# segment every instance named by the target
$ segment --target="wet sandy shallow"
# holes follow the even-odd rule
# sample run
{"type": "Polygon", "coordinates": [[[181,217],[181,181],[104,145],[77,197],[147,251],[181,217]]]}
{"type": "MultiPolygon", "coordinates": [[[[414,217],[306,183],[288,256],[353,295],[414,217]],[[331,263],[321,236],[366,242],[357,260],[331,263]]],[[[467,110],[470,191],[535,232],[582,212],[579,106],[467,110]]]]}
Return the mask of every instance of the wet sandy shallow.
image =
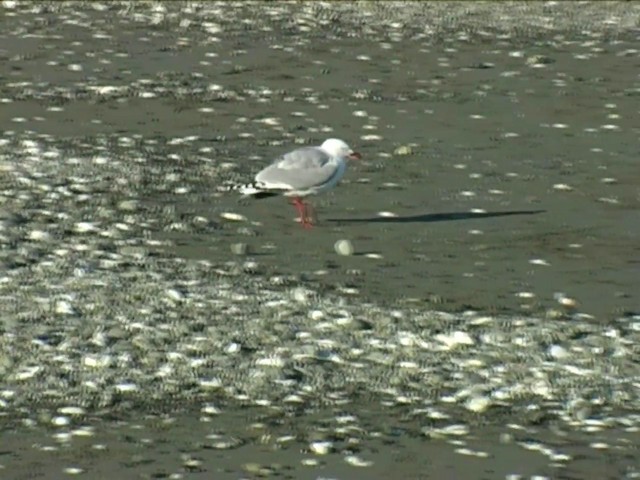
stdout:
{"type": "MultiPolygon", "coordinates": [[[[239,6],[225,23],[206,10],[179,13],[79,7],[74,11],[54,8],[31,12],[9,5],[2,21],[12,25],[0,39],[0,54],[9,67],[3,74],[0,126],[7,138],[43,142],[59,156],[43,157],[42,164],[60,159],[76,170],[61,169],[57,184],[90,171],[83,158],[101,164],[100,156],[117,158],[112,177],[95,178],[100,209],[133,197],[148,210],[148,219],[124,231],[162,243],[147,248],[191,260],[225,263],[258,262],[250,268],[260,277],[278,276],[348,298],[345,304],[371,301],[391,307],[535,315],[545,322],[570,321],[570,314],[585,313],[602,325],[640,310],[635,282],[640,272],[640,221],[637,158],[637,58],[637,30],[620,27],[638,18],[637,6],[617,3],[571,11],[569,26],[549,33],[537,27],[558,22],[551,4],[534,13],[511,9],[505,24],[525,17],[527,27],[496,32],[491,11],[475,11],[476,25],[461,12],[448,26],[440,9],[407,13],[375,10],[365,22],[366,12],[352,9],[334,18],[330,8],[304,14],[330,23],[330,35],[308,23],[287,24],[287,7],[273,7],[273,20],[263,22],[239,6]],[[308,233],[293,223],[293,210],[281,199],[245,204],[215,189],[227,182],[246,180],[255,170],[297,142],[318,142],[330,135],[342,136],[366,155],[366,160],[352,167],[339,190],[314,201],[322,224],[308,233]],[[335,240],[348,237],[357,248],[354,257],[338,257],[333,250],[335,240]],[[246,223],[222,221],[220,213],[230,211],[246,216],[246,223]],[[576,311],[558,305],[558,292],[578,301],[576,311]],[[232,244],[247,243],[249,258],[233,258],[232,244]],[[135,187],[126,193],[117,183],[128,174],[135,187]],[[232,18],[254,20],[243,30],[232,18]],[[380,19],[392,15],[398,25],[380,24],[380,19]],[[125,166],[131,161],[150,165],[139,170],[125,166]],[[395,153],[400,146],[411,146],[410,155],[395,153]],[[393,211],[395,218],[380,218],[380,211],[393,211]]],[[[389,478],[402,468],[408,478],[505,478],[506,474],[560,478],[638,478],[637,422],[599,425],[589,434],[576,429],[558,433],[552,420],[525,418],[525,430],[505,428],[498,414],[460,420],[471,432],[453,440],[428,438],[421,429],[436,423],[391,410],[370,413],[378,398],[348,408],[362,419],[348,439],[333,439],[335,451],[325,456],[310,454],[308,432],[318,432],[319,418],[336,418],[332,409],[310,410],[264,428],[253,425],[258,415],[228,404],[208,423],[185,411],[165,426],[160,419],[142,419],[136,410],[118,414],[125,423],[111,422],[105,412],[51,430],[7,420],[0,463],[12,478],[59,478],[64,468],[76,467],[92,478],[112,478],[115,467],[123,478],[166,478],[174,473],[189,478],[251,478],[261,474],[283,478],[389,478]],[[213,431],[242,440],[242,444],[220,452],[202,446],[213,431]],[[537,441],[570,457],[554,466],[548,455],[517,444],[537,441]],[[68,443],[53,435],[84,425],[95,425],[95,436],[75,436],[68,443]],[[343,458],[353,453],[372,467],[350,467],[343,458]],[[273,438],[294,435],[294,439],[279,448],[273,438]],[[321,462],[318,467],[301,465],[309,457],[321,462]],[[488,453],[477,458],[456,448],[488,453]],[[249,463],[272,466],[260,473],[249,463]],[[41,451],[58,444],[58,452],[41,451]]],[[[8,343],[3,343],[0,370],[10,380],[2,397],[5,419],[14,417],[8,392],[14,388],[8,343]]],[[[51,423],[45,408],[18,401],[20,415],[51,423]]],[[[10,224],[26,233],[48,221],[25,219],[10,224]]],[[[6,269],[28,268],[30,260],[24,262],[2,257],[6,269]]],[[[3,150],[3,173],[14,171],[11,156],[3,150]]],[[[626,380],[637,398],[637,367],[626,380]]],[[[15,241],[3,240],[3,246],[14,249],[15,241]]]]}
{"type": "Polygon", "coordinates": [[[466,434],[456,434],[454,430],[438,431],[437,421],[424,426],[403,407],[390,411],[364,404],[353,407],[358,427],[351,425],[349,420],[342,422],[343,434],[335,439],[331,448],[320,454],[311,446],[321,443],[309,436],[309,427],[329,428],[336,423],[336,418],[348,418],[351,410],[328,409],[320,413],[284,416],[274,416],[264,409],[226,411],[220,407],[219,417],[194,413],[169,416],[147,415],[134,420],[113,420],[107,430],[98,422],[93,438],[90,419],[70,440],[61,441],[58,431],[39,428],[21,429],[2,435],[11,447],[2,452],[2,464],[12,479],[40,478],[53,479],[77,469],[78,473],[98,479],[112,478],[116,470],[122,478],[216,478],[224,479],[253,478],[332,478],[377,479],[394,478],[399,474],[408,479],[449,478],[496,478],[629,479],[638,477],[637,432],[614,429],[588,433],[508,424],[502,426],[470,425],[466,434]]]}
{"type": "Polygon", "coordinates": [[[75,136],[82,118],[82,136],[119,135],[181,139],[164,152],[190,169],[198,169],[204,178],[186,194],[149,192],[148,205],[171,204],[182,214],[216,219],[226,210],[247,216],[250,228],[225,223],[217,233],[200,236],[188,231],[156,236],[176,242],[169,251],[186,258],[227,261],[232,243],[244,242],[269,275],[308,273],[327,287],[342,286],[356,288],[364,298],[390,303],[409,298],[429,308],[457,311],[468,308],[499,312],[519,311],[542,315],[558,306],[554,294],[562,293],[579,301],[580,311],[604,320],[638,310],[639,302],[632,283],[639,273],[637,239],[640,234],[636,162],[638,128],[631,121],[636,115],[637,77],[627,69],[634,58],[635,32],[628,31],[605,43],[599,37],[558,33],[543,41],[485,40],[478,44],[459,35],[436,42],[429,36],[372,42],[367,36],[320,38],[318,32],[271,38],[265,44],[236,34],[215,43],[187,31],[177,39],[158,28],[145,34],[124,24],[115,39],[108,39],[110,64],[100,64],[100,46],[86,43],[88,32],[70,25],[68,34],[83,40],[67,56],[58,40],[52,38],[43,51],[39,37],[5,47],[7,57],[21,59],[6,78],[13,83],[4,92],[16,94],[21,78],[40,78],[53,89],[88,81],[72,101],[61,95],[28,96],[5,108],[7,127],[64,137],[75,136]],[[231,195],[211,198],[220,181],[220,165],[226,165],[225,177],[241,181],[299,141],[318,142],[330,135],[342,136],[366,155],[366,161],[352,167],[340,189],[315,201],[322,225],[312,232],[298,231],[293,223],[294,211],[279,199],[239,206],[231,195]],[[350,259],[336,258],[332,246],[340,237],[352,240],[357,254],[350,259]],[[44,72],[39,70],[49,51],[59,59],[44,72]],[[395,149],[411,144],[412,155],[397,156],[395,149]],[[82,59],[83,71],[75,72],[73,55],[82,59]],[[50,111],[52,101],[65,103],[62,111],[50,111]],[[393,212],[394,219],[378,218],[378,212],[393,212]],[[376,261],[362,255],[368,252],[382,256],[376,261]],[[158,86],[166,93],[151,93],[158,86]]]}

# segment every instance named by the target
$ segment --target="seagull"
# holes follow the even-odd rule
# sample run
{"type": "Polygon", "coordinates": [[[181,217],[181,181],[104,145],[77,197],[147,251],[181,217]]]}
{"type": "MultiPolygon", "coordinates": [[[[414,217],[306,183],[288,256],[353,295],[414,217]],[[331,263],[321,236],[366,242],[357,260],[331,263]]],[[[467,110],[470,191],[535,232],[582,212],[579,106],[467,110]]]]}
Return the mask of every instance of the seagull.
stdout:
{"type": "Polygon", "coordinates": [[[353,151],[344,141],[334,138],[329,138],[319,146],[300,148],[287,153],[277,159],[270,165],[258,172],[253,183],[238,187],[239,191],[246,197],[263,198],[279,195],[283,195],[290,198],[300,217],[301,226],[308,229],[312,227],[315,215],[314,208],[303,200],[306,196],[322,193],[336,186],[345,173],[347,165],[346,159],[361,159],[360,153],[353,151]]]}

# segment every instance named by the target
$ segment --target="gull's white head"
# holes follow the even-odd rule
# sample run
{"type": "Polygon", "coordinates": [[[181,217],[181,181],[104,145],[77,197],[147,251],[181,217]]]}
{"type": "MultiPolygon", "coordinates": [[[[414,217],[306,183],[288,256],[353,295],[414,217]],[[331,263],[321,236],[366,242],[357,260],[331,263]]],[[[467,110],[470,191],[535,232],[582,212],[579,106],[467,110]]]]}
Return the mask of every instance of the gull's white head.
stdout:
{"type": "Polygon", "coordinates": [[[361,155],[357,152],[355,152],[343,141],[339,139],[331,138],[323,142],[320,148],[327,153],[333,157],[342,158],[356,159],[360,159],[361,155]]]}

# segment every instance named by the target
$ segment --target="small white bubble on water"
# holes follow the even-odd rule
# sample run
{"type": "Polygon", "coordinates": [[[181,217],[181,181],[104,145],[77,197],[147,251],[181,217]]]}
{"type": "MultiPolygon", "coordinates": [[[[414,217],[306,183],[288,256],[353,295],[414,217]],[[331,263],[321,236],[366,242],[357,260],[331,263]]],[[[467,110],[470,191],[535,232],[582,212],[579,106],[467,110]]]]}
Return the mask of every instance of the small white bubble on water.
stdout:
{"type": "Polygon", "coordinates": [[[53,425],[57,427],[61,427],[66,426],[70,424],[70,420],[68,417],[64,416],[56,416],[51,419],[52,426],[53,425]]]}
{"type": "Polygon", "coordinates": [[[373,465],[373,461],[366,461],[355,455],[349,455],[345,457],[344,456],[344,461],[348,464],[352,466],[359,467],[368,467],[373,465]]]}
{"type": "Polygon", "coordinates": [[[532,259],[528,262],[533,265],[550,266],[550,263],[543,259],[542,259],[536,258],[538,259],[532,259]]]}
{"type": "Polygon", "coordinates": [[[361,140],[366,141],[375,141],[382,140],[383,137],[379,135],[370,134],[368,135],[364,135],[360,137],[361,140]]]}
{"type": "Polygon", "coordinates": [[[392,212],[388,211],[382,211],[377,213],[377,215],[380,217],[390,218],[397,217],[398,215],[392,212]]]}
{"type": "Polygon", "coordinates": [[[69,475],[78,475],[84,473],[84,471],[82,468],[76,467],[67,467],[65,468],[64,468],[63,472],[69,475]]]}
{"type": "Polygon", "coordinates": [[[518,292],[514,295],[519,298],[524,298],[528,299],[535,298],[536,295],[532,292],[518,292]]]}

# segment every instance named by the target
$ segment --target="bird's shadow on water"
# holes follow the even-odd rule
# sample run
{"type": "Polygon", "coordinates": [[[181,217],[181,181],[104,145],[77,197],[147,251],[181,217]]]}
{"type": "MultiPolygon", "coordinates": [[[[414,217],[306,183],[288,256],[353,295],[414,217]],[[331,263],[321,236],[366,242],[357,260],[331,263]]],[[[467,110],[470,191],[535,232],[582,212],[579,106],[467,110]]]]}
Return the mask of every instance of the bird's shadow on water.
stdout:
{"type": "Polygon", "coordinates": [[[515,211],[492,212],[475,213],[469,212],[427,213],[429,214],[410,215],[391,217],[385,217],[381,216],[357,218],[349,218],[337,219],[333,218],[327,219],[328,222],[343,223],[424,223],[447,221],[478,219],[519,215],[533,215],[542,213],[546,210],[513,210],[515,211]]]}

